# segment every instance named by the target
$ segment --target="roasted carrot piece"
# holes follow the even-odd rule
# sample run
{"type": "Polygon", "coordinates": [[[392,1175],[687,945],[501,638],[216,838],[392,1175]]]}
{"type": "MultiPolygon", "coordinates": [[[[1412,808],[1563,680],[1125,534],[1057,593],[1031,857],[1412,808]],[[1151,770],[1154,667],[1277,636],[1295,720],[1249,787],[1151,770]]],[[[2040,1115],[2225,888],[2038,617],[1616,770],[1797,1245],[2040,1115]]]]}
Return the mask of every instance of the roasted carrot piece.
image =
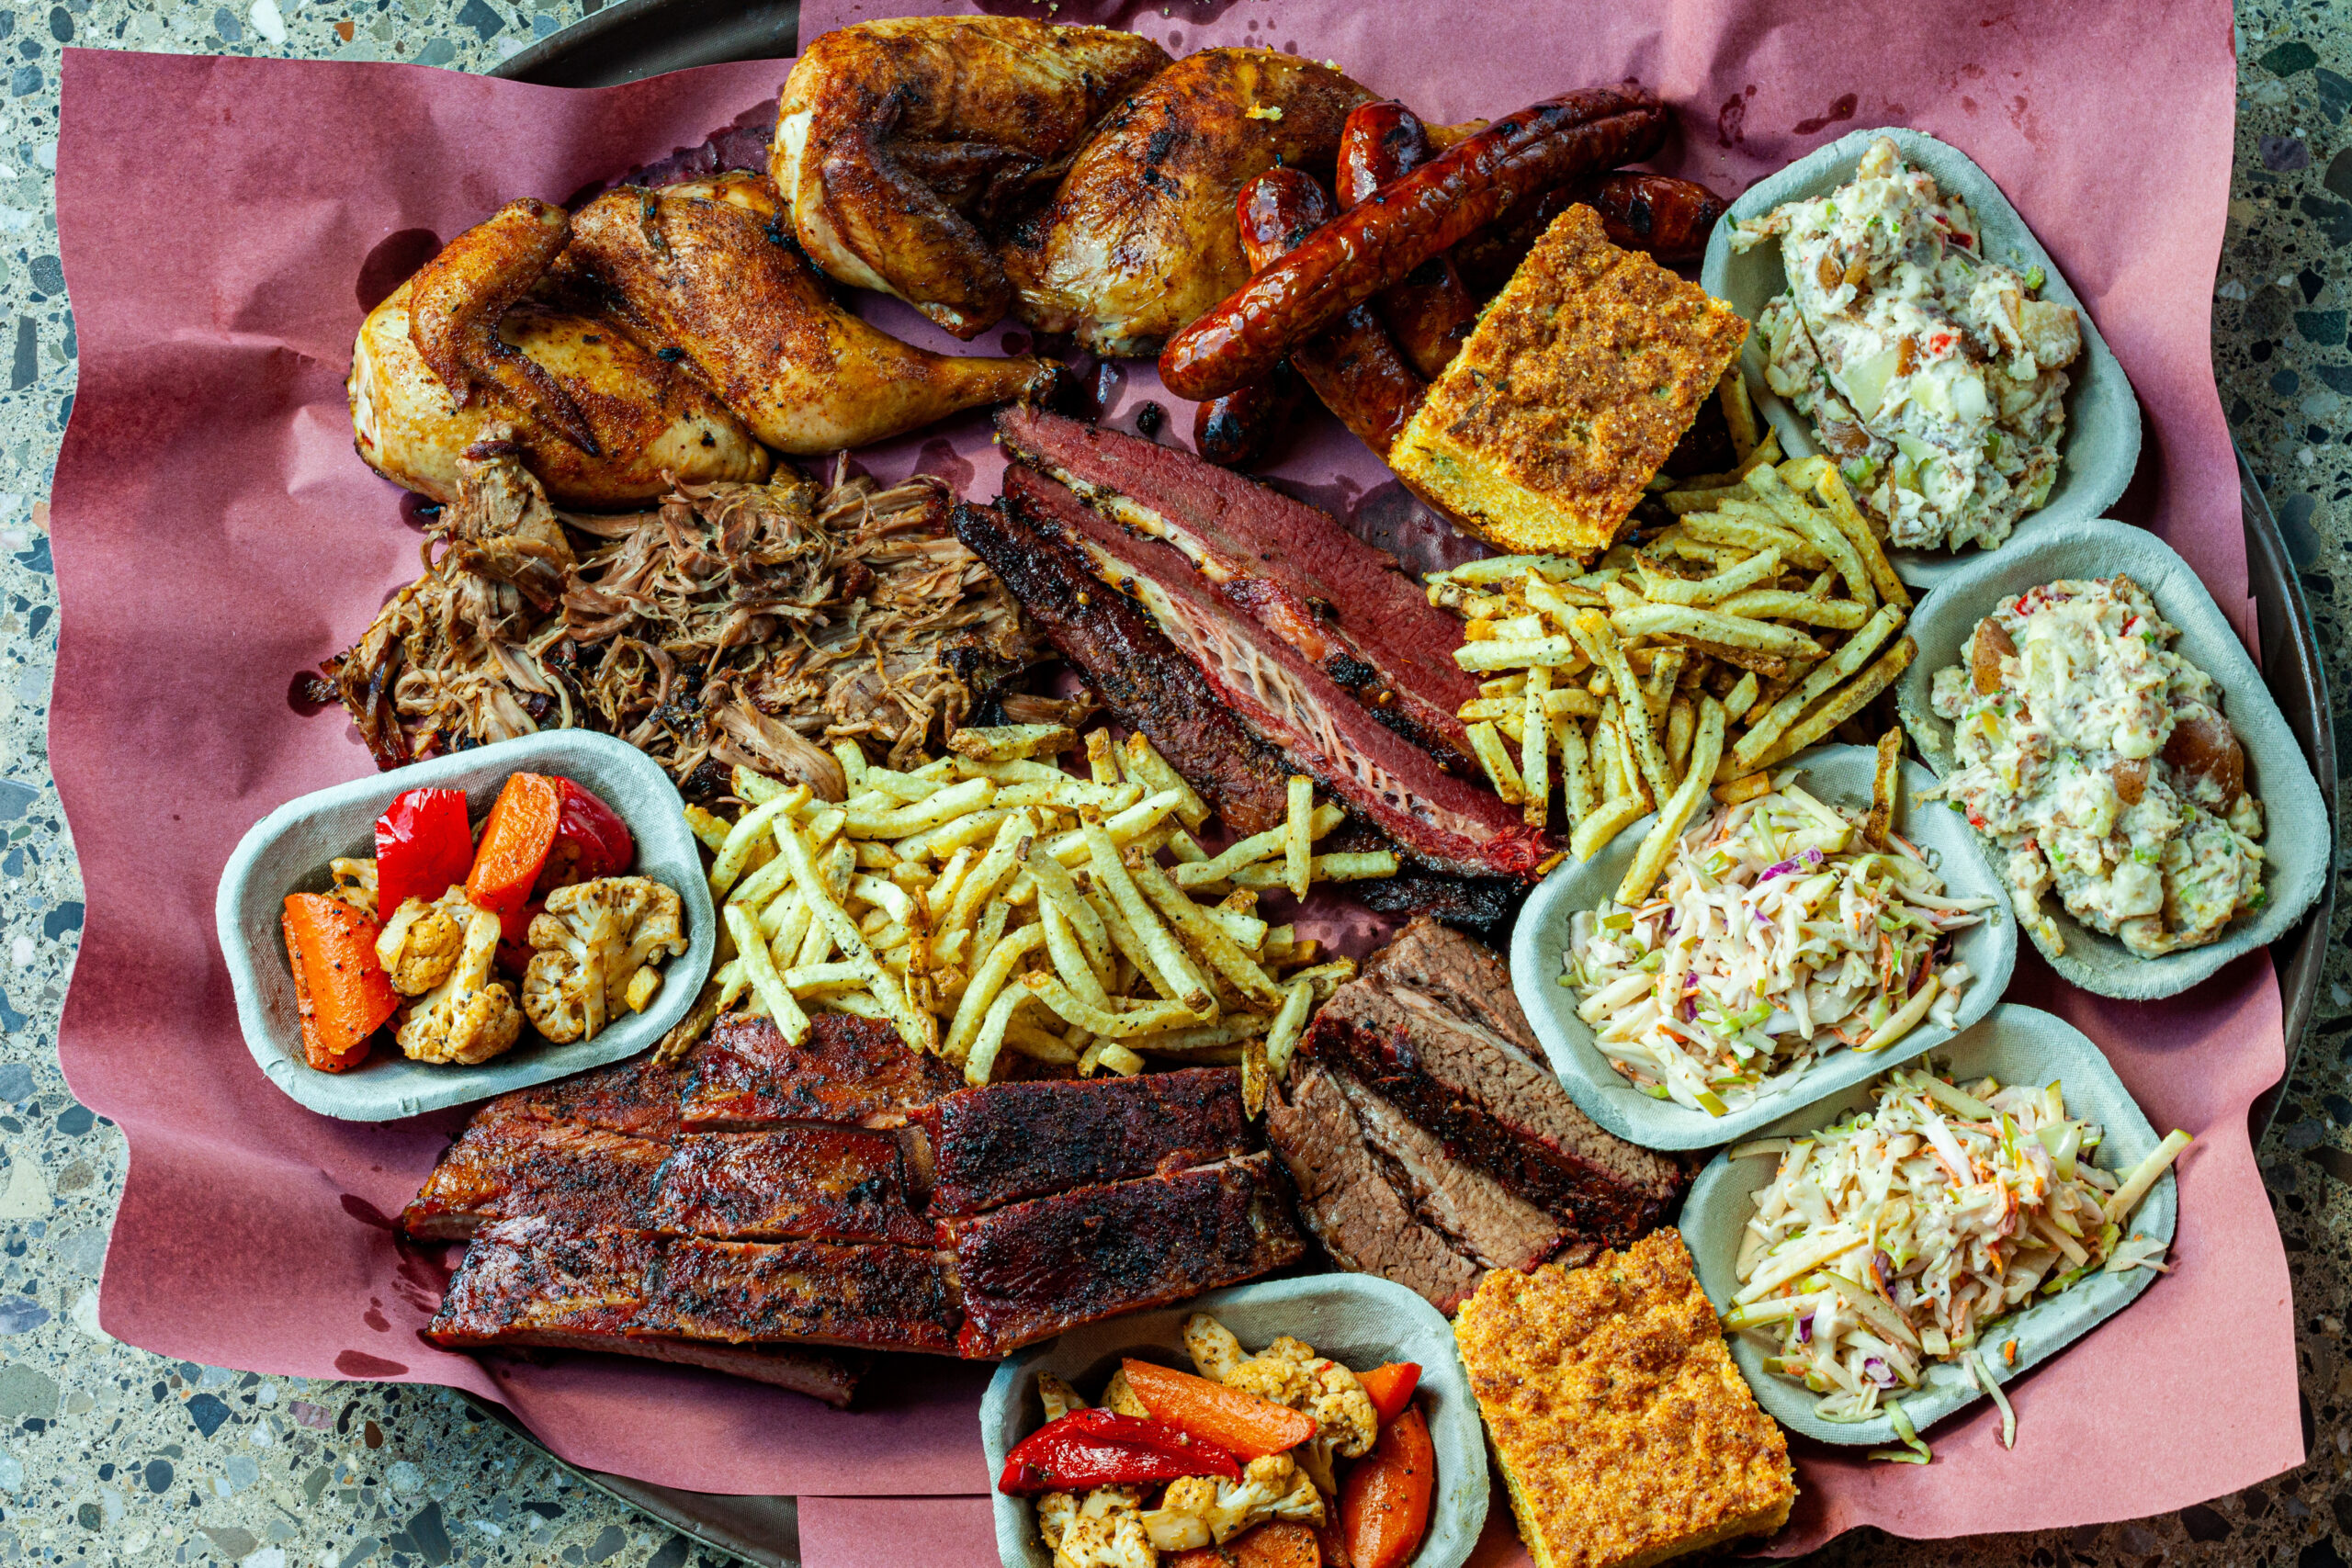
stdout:
{"type": "Polygon", "coordinates": [[[390,1018],[400,1001],[374,953],[379,926],[355,908],[331,896],[296,893],[285,900],[282,921],[301,1016],[306,1060],[315,1069],[340,1072],[358,1064],[368,1053],[370,1036],[390,1018]]]}
{"type": "Polygon", "coordinates": [[[522,942],[529,921],[524,908],[554,844],[561,817],[562,793],[558,781],[542,775],[518,772],[506,781],[490,812],[466,885],[469,901],[476,907],[492,909],[501,916],[503,937],[509,942],[522,942]]]}
{"type": "Polygon", "coordinates": [[[1350,1568],[1402,1568],[1412,1557],[1426,1532],[1433,1486],[1434,1457],[1425,1421],[1418,1409],[1410,1408],[1382,1427],[1374,1451],[1351,1468],[1341,1483],[1340,1512],[1350,1568]]]}
{"type": "Polygon", "coordinates": [[[1162,1568],[1325,1568],[1317,1536],[1313,1527],[1294,1521],[1272,1520],[1253,1528],[1218,1546],[1194,1548],[1167,1558],[1162,1568]]]}
{"type": "Polygon", "coordinates": [[[1317,1427],[1311,1416],[1244,1392],[1152,1363],[1130,1359],[1122,1362],[1130,1387],[1153,1416],[1247,1460],[1285,1451],[1314,1437],[1317,1427]]]}
{"type": "Polygon", "coordinates": [[[1410,1402],[1418,1384],[1421,1370],[1417,1363],[1385,1363],[1357,1375],[1374,1408],[1380,1424],[1384,1426],[1396,1418],[1410,1402]]]}

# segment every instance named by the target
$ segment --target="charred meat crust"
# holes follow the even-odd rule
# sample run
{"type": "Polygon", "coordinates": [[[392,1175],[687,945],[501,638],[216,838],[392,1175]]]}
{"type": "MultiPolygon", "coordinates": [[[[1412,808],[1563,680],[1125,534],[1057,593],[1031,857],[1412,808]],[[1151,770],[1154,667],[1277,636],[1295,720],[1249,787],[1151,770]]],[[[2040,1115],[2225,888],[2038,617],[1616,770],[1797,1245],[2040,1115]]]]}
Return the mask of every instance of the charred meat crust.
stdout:
{"type": "Polygon", "coordinates": [[[899,1140],[889,1133],[816,1125],[751,1134],[711,1134],[685,1138],[654,1175],[644,1223],[664,1234],[751,1240],[801,1238],[926,1247],[932,1242],[931,1226],[918,1219],[909,1202],[899,1140]]]}
{"type": "Polygon", "coordinates": [[[1257,1145],[1241,1104],[1238,1072],[1230,1068],[1191,1068],[1094,1083],[1075,1080],[994,1086],[948,1095],[922,1114],[933,1148],[934,1180],[932,1213],[943,1216],[971,1215],[1012,1202],[1099,1183],[1170,1173],[1247,1154],[1257,1145]]]}
{"type": "Polygon", "coordinates": [[[777,1243],[729,1242],[691,1238],[666,1244],[631,1330],[735,1344],[781,1339],[955,1355],[962,1315],[944,1257],[935,1252],[894,1247],[803,1241],[777,1243]]]}
{"type": "Polygon", "coordinates": [[[672,1142],[679,1135],[679,1092],[684,1080],[677,1072],[645,1056],[611,1067],[514,1091],[487,1101],[476,1114],[470,1126],[478,1128],[494,1122],[512,1120],[576,1123],[655,1142],[672,1142]]]}
{"type": "Polygon", "coordinates": [[[671,1145],[576,1123],[505,1118],[468,1127],[400,1215],[401,1228],[413,1239],[463,1239],[489,1222],[538,1216],[578,1229],[639,1225],[650,1179],[671,1154],[671,1145]]]}
{"type": "Polygon", "coordinates": [[[961,1079],[939,1059],[910,1052],[888,1023],[839,1013],[817,1014],[811,1032],[798,1046],[787,1044],[771,1019],[734,1013],[721,1018],[694,1056],[684,1095],[679,1124],[688,1132],[756,1131],[800,1121],[881,1127],[902,1125],[910,1111],[957,1088],[961,1079]]]}
{"type": "Polygon", "coordinates": [[[1292,1221],[1284,1176],[1265,1154],[1209,1168],[1091,1188],[1014,1204],[979,1217],[941,1222],[943,1239],[951,1243],[969,1318],[961,1335],[961,1352],[970,1358],[1001,1356],[1095,1317],[1157,1306],[1284,1266],[1302,1256],[1306,1247],[1292,1221]]]}

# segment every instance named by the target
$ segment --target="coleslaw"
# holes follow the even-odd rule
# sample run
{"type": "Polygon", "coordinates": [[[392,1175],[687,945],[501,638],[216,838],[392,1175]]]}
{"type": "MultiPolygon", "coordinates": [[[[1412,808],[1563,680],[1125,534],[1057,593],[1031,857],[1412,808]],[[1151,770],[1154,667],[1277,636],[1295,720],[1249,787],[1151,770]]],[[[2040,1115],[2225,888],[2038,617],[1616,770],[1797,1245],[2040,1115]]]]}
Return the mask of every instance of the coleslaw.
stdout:
{"type": "Polygon", "coordinates": [[[1862,841],[1862,818],[1818,800],[1795,784],[1792,770],[1765,795],[1718,808],[1679,840],[1667,874],[1648,898],[1631,909],[1612,901],[1572,917],[1564,983],[1580,996],[1579,1016],[1596,1030],[1596,1047],[1641,1091],[1718,1116],[1754,1104],[1840,1044],[1878,1051],[1929,1019],[1949,1030],[1972,974],[1950,956],[1950,934],[1979,922],[1993,898],[1951,898],[1924,853],[1892,831],[1883,852],[1862,841]]]}
{"type": "MultiPolygon", "coordinates": [[[[2164,1269],[2164,1244],[2122,1229],[2142,1200],[2190,1140],[2177,1130],[2125,1174],[2100,1168],[2101,1127],[2068,1114],[2058,1081],[2040,1089],[1984,1079],[1964,1089],[1930,1063],[1893,1070],[1871,1085],[1871,1107],[1809,1136],[1765,1138],[1734,1147],[1729,1157],[1779,1156],[1775,1179],[1758,1190],[1735,1272],[1741,1282],[1723,1324],[1770,1346],[1766,1369],[1823,1395],[1815,1409],[1825,1420],[1862,1421],[1885,1411],[1905,1435],[1896,1396],[1921,1384],[1929,1362],[1960,1362],[2002,1407],[2006,1442],[2014,1437],[2014,1415],[1979,1355],[1983,1346],[2014,1365],[2018,1341],[1996,1326],[2035,1298],[2058,1293],[2097,1270],[2164,1269]]],[[[1926,1449],[1905,1434],[1912,1451],[1880,1455],[1923,1463],[1926,1449]]]]}

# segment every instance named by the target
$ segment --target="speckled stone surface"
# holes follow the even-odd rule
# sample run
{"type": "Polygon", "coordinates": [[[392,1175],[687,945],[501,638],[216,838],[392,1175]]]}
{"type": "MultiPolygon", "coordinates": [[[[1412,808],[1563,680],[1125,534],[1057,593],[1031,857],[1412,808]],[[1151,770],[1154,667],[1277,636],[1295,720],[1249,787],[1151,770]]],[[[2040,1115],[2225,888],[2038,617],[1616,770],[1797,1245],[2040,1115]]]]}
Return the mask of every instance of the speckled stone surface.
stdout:
{"type": "MultiPolygon", "coordinates": [[[[227,1562],[251,1568],[612,1563],[617,1568],[677,1568],[718,1558],[597,1492],[442,1390],[278,1380],[164,1360],[105,1338],[96,1325],[96,1281],[125,1164],[122,1137],[67,1094],[53,1056],[56,1023],[83,919],[79,884],[43,748],[56,632],[45,498],[75,381],[75,343],[57,256],[53,199],[58,52],[64,44],[310,58],[384,59],[479,71],[581,17],[580,0],[533,9],[501,0],[71,0],[0,7],[0,1562],[153,1564],[227,1562]]],[[[2228,416],[2286,529],[2316,617],[2339,709],[2352,693],[2343,617],[2352,597],[2352,5],[2242,0],[2238,163],[2215,308],[2215,360],[2228,416]]],[[[2352,1365],[2343,1319],[2352,1291],[2352,976],[2340,919],[2320,1015],[2260,1156],[2293,1269],[2309,1461],[2295,1473],[2177,1515],[2082,1529],[1921,1545],[1860,1531],[1821,1554],[1836,1563],[2143,1568],[2157,1562],[2340,1568],[2352,1555],[2352,1365]]],[[[2161,95],[2150,96],[2151,134],[2161,134],[2161,95]]]]}

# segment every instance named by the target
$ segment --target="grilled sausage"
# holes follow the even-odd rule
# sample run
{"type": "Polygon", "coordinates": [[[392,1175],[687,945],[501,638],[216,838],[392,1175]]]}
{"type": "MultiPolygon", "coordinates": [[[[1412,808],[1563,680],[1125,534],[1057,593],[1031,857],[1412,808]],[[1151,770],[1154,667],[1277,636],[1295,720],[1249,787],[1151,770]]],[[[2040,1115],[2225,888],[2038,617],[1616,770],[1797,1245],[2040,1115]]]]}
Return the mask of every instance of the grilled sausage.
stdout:
{"type": "Polygon", "coordinates": [[[1229,468],[1245,469],[1258,466],[1275,450],[1297,405],[1302,390],[1300,380],[1285,360],[1266,381],[1252,384],[1196,405],[1193,429],[1195,450],[1205,460],[1229,468]]]}
{"type": "MultiPolygon", "coordinates": [[[[1449,254],[1434,256],[1377,298],[1377,310],[1404,355],[1420,376],[1433,380],[1455,356],[1476,323],[1476,309],[1449,254]]],[[[1338,195],[1342,209],[1351,209],[1369,199],[1380,188],[1427,163],[1435,154],[1431,138],[1421,121],[1400,103],[1386,101],[1362,106],[1351,112],[1343,128],[1338,156],[1338,195]]]]}
{"type": "Polygon", "coordinates": [[[1488,298],[1504,285],[1549,224],[1569,206],[1579,201],[1593,206],[1601,217],[1608,238],[1620,246],[1647,253],[1667,265],[1685,265],[1700,258],[1714,226],[1728,205],[1704,186],[1670,176],[1618,171],[1589,183],[1546,193],[1525,216],[1467,240],[1453,253],[1456,266],[1474,299],[1488,298]]]}
{"type": "MultiPolygon", "coordinates": [[[[1383,458],[1427,394],[1427,385],[1406,360],[1368,303],[1348,309],[1332,327],[1291,350],[1290,364],[1342,423],[1383,458]]],[[[1237,207],[1244,251],[1253,268],[1262,271],[1306,243],[1336,218],[1331,196],[1313,176],[1290,167],[1261,173],[1244,188],[1237,207]]]]}
{"type": "Polygon", "coordinates": [[[1159,358],[1163,384],[1178,395],[1202,400],[1267,376],[1275,362],[1470,234],[1489,226],[1537,195],[1657,152],[1667,133],[1667,111],[1640,89],[1595,88],[1564,94],[1498,120],[1341,216],[1172,338],[1159,358]]]}

